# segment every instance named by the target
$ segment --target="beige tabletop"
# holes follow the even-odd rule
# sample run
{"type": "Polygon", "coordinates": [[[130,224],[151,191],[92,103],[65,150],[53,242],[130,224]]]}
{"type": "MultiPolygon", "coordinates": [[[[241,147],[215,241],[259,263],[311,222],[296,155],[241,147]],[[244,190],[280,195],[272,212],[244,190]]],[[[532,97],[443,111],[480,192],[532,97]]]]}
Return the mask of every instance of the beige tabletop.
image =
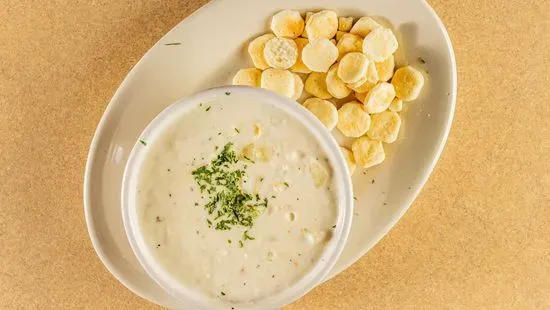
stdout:
{"type": "MultiPolygon", "coordinates": [[[[288,309],[453,308],[550,308],[550,39],[550,1],[494,0],[431,0],[432,4],[448,28],[455,49],[458,67],[458,103],[453,128],[439,164],[418,198],[396,227],[366,255],[346,271],[317,288],[288,309]]],[[[54,1],[0,0],[0,308],[106,308],[121,309],[156,308],[152,304],[132,294],[108,272],[94,252],[86,230],[82,202],[82,184],[87,151],[96,126],[110,98],[131,67],[165,33],[192,12],[204,4],[206,0],[118,0],[54,1]]]]}

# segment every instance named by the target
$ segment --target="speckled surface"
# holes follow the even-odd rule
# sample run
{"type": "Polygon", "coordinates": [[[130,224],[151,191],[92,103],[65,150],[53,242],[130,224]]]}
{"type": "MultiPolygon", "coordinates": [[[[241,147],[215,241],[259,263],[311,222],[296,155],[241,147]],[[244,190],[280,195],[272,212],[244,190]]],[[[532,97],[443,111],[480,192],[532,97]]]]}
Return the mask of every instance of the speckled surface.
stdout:
{"type": "MultiPolygon", "coordinates": [[[[438,165],[420,196],[398,224],[375,248],[346,271],[313,291],[288,309],[477,308],[550,308],[550,93],[549,89],[550,29],[550,1],[490,0],[432,1],[432,4],[447,26],[455,48],[458,67],[458,99],[455,119],[449,140],[438,165]]],[[[95,128],[111,96],[134,63],[165,33],[206,1],[121,1],[27,1],[0,0],[0,222],[0,308],[76,308],[151,309],[156,307],[129,292],[105,269],[92,248],[86,229],[82,205],[82,181],[87,151],[95,128]]]]}

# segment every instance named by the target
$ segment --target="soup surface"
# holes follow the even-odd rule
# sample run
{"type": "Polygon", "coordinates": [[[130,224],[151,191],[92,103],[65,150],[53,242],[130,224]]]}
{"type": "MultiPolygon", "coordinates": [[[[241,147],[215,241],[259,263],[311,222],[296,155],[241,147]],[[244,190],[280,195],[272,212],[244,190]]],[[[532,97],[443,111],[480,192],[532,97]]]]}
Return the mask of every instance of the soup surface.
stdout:
{"type": "Polygon", "coordinates": [[[201,104],[166,127],[154,141],[141,141],[148,150],[140,172],[137,202],[141,233],[153,256],[163,269],[180,283],[210,296],[236,302],[250,301],[271,295],[293,284],[307,273],[319,260],[326,245],[331,239],[337,216],[337,199],[332,181],[332,171],[325,153],[308,130],[285,112],[267,103],[258,102],[244,95],[228,93],[210,102],[201,104]]]}

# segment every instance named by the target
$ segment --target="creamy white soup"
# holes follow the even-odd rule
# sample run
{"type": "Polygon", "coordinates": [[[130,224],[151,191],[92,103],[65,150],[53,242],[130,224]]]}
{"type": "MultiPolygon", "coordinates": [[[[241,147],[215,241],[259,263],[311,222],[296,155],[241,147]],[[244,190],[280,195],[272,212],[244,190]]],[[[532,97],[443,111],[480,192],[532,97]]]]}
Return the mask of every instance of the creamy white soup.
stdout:
{"type": "Polygon", "coordinates": [[[285,112],[269,104],[260,102],[241,94],[227,94],[212,101],[201,104],[168,126],[155,141],[141,141],[147,152],[140,172],[138,194],[138,211],[141,232],[153,255],[162,268],[180,283],[211,297],[233,302],[248,302],[271,295],[295,283],[317,263],[334,230],[337,216],[337,199],[332,181],[332,171],[325,153],[308,130],[285,112]]]}

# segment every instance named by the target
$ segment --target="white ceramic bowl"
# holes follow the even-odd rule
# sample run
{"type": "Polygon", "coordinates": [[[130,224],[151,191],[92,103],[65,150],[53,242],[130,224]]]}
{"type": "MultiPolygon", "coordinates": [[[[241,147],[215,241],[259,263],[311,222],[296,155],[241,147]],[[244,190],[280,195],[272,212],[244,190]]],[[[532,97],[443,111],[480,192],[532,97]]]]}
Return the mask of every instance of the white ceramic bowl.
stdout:
{"type": "Polygon", "coordinates": [[[276,294],[257,301],[252,304],[229,305],[220,300],[216,300],[202,296],[191,288],[186,287],[174,279],[155,260],[140,231],[136,199],[140,170],[144,160],[150,148],[145,148],[137,141],[129,157],[124,173],[122,185],[122,215],[127,236],[136,257],[148,275],[170,294],[193,308],[228,308],[235,305],[240,309],[273,309],[281,307],[299,298],[321,282],[331,270],[343,250],[351,227],[353,211],[353,198],[352,185],[346,162],[335,140],[318,119],[300,105],[295,102],[268,91],[256,88],[237,86],[228,86],[209,89],[179,100],[165,109],[145,128],[140,137],[151,145],[159,138],[170,125],[177,121],[190,110],[219,98],[229,101],[236,100],[240,97],[253,98],[258,102],[270,104],[280,109],[290,117],[303,124],[304,126],[318,142],[327,155],[330,164],[333,169],[333,183],[335,187],[338,199],[338,214],[333,236],[320,258],[306,275],[293,285],[276,294]],[[226,96],[227,91],[231,93],[231,97],[226,96]]]}

